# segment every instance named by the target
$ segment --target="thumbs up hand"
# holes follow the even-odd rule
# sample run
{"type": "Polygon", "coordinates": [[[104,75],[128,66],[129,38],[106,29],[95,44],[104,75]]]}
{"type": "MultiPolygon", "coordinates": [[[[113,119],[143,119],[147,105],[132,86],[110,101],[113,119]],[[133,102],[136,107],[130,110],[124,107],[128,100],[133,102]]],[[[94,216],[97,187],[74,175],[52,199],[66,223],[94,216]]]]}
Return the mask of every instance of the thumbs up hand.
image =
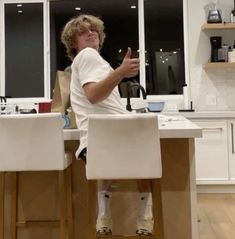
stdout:
{"type": "Polygon", "coordinates": [[[124,58],[125,59],[130,59],[131,57],[132,51],[130,47],[128,47],[127,52],[124,58]]]}
{"type": "Polygon", "coordinates": [[[128,47],[127,52],[120,67],[119,67],[122,72],[123,76],[123,78],[129,78],[133,77],[137,75],[139,71],[139,66],[140,62],[138,58],[131,58],[132,51],[130,47],[128,47]]]}

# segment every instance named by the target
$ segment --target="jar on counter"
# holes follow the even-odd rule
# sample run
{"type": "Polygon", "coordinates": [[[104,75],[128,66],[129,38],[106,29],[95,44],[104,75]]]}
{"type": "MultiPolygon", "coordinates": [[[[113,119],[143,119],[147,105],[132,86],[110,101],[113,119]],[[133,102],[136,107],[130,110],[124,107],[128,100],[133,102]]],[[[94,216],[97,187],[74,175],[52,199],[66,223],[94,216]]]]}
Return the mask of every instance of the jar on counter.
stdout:
{"type": "Polygon", "coordinates": [[[63,128],[69,128],[70,126],[70,119],[68,115],[67,114],[63,114],[62,116],[63,120],[63,128]]]}
{"type": "Polygon", "coordinates": [[[235,62],[235,49],[231,49],[231,46],[228,53],[228,62],[231,63],[235,62]]]}

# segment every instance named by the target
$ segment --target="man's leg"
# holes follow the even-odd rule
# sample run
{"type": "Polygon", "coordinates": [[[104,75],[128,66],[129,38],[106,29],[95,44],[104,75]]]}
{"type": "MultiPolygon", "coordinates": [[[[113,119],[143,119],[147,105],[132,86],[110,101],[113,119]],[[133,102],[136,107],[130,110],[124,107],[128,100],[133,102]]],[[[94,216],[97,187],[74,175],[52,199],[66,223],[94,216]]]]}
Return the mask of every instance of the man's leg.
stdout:
{"type": "MultiPolygon", "coordinates": [[[[112,219],[110,213],[110,191],[111,185],[113,181],[111,180],[104,180],[100,182],[100,186],[97,194],[98,208],[98,214],[96,224],[96,228],[97,234],[101,234],[99,235],[106,234],[104,235],[112,234],[112,219]]],[[[83,149],[79,156],[84,162],[86,165],[87,148],[83,149]]]]}
{"type": "Polygon", "coordinates": [[[137,229],[136,233],[140,235],[151,235],[153,232],[153,228],[154,220],[153,222],[152,203],[152,195],[151,180],[137,180],[138,189],[140,193],[140,207],[139,216],[137,222],[137,229]]]}
{"type": "Polygon", "coordinates": [[[107,235],[108,234],[112,234],[112,220],[110,212],[110,191],[111,185],[113,181],[109,180],[105,180],[101,182],[101,185],[97,195],[98,201],[98,215],[97,219],[96,228],[97,234],[103,234],[107,235]]]}

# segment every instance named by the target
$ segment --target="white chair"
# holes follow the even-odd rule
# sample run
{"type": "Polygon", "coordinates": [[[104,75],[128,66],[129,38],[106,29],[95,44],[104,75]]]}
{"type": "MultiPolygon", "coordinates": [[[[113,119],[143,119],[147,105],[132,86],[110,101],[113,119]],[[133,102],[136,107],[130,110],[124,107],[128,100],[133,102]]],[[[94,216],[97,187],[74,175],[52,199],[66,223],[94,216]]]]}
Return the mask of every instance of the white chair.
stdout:
{"type": "Polygon", "coordinates": [[[4,239],[4,173],[0,172],[0,239],[4,239]]]}
{"type": "MultiPolygon", "coordinates": [[[[65,239],[68,233],[70,239],[72,236],[72,214],[71,181],[71,174],[69,165],[71,164],[71,158],[70,154],[65,153],[63,135],[63,124],[61,114],[57,113],[47,113],[43,114],[6,115],[0,116],[0,172],[11,172],[13,182],[11,192],[12,199],[11,228],[11,238],[13,239],[17,238],[17,227],[27,226],[29,224],[35,226],[55,226],[55,221],[51,222],[47,221],[38,223],[34,221],[17,222],[17,174],[12,172],[33,171],[59,171],[60,219],[57,223],[60,227],[60,239],[65,239]],[[68,224],[68,230],[66,230],[66,224],[68,224]]],[[[3,206],[3,201],[1,203],[3,206]]]]}
{"type": "Polygon", "coordinates": [[[86,175],[88,179],[135,179],[156,178],[160,178],[162,173],[161,162],[160,144],[158,128],[158,120],[156,114],[136,114],[104,115],[100,114],[98,115],[90,115],[88,125],[88,139],[86,175]]]}
{"type": "MultiPolygon", "coordinates": [[[[92,180],[106,179],[156,179],[161,178],[162,174],[161,155],[159,134],[158,125],[158,119],[156,114],[148,113],[150,114],[127,114],[109,115],[105,114],[93,115],[89,115],[88,126],[88,138],[87,157],[86,174],[88,181],[90,179],[88,193],[90,199],[88,209],[90,211],[88,215],[90,218],[90,238],[95,238],[95,216],[94,214],[96,202],[96,186],[92,180]]],[[[159,202],[161,200],[159,195],[160,189],[156,188],[159,183],[155,180],[153,180],[153,201],[159,202]]],[[[157,238],[163,238],[163,230],[162,225],[155,223],[154,230],[158,232],[157,238]],[[161,226],[161,228],[156,227],[161,226]]],[[[158,212],[154,206],[154,216],[156,221],[156,211],[160,216],[161,212],[161,208],[158,212]]],[[[152,238],[156,238],[155,234],[152,238]]],[[[136,237],[131,236],[132,239],[136,237]]]]}

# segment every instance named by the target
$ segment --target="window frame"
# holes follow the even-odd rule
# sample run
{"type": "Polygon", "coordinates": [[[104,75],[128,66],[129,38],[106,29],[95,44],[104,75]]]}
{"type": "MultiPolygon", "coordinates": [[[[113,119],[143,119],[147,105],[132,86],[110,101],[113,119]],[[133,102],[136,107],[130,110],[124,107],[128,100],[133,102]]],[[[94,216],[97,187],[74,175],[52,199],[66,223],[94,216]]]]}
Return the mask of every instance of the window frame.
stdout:
{"type": "MultiPolygon", "coordinates": [[[[50,93],[51,89],[50,81],[50,5],[50,0],[4,0],[0,2],[0,43],[1,48],[0,51],[0,95],[5,95],[5,48],[4,50],[5,42],[5,28],[4,22],[5,16],[4,9],[4,5],[10,3],[43,3],[43,15],[44,37],[44,97],[40,98],[14,98],[10,100],[16,102],[18,101],[23,102],[38,102],[44,99],[50,99],[51,97],[50,93]]],[[[178,101],[183,103],[185,108],[189,108],[190,90],[190,81],[189,62],[188,21],[188,0],[183,0],[183,16],[184,50],[185,74],[185,82],[188,87],[184,87],[182,95],[148,95],[147,98],[148,101],[178,101]]],[[[139,39],[139,43],[140,71],[140,83],[145,89],[146,85],[145,58],[145,38],[144,15],[144,0],[138,0],[138,19],[139,39]]]]}
{"type": "MultiPolygon", "coordinates": [[[[183,31],[184,37],[183,35],[184,43],[184,49],[185,77],[185,81],[186,87],[183,88],[183,94],[179,95],[147,95],[147,101],[173,101],[182,102],[185,108],[189,108],[190,106],[190,87],[189,60],[189,45],[188,38],[189,40],[188,33],[188,0],[182,0],[183,2],[183,31]]],[[[140,60],[140,84],[145,88],[146,88],[146,84],[145,61],[145,39],[144,18],[144,0],[138,0],[139,20],[139,44],[140,54],[139,52],[140,60]]]]}
{"type": "Polygon", "coordinates": [[[0,13],[1,16],[0,23],[1,28],[0,33],[0,43],[1,49],[0,56],[1,54],[0,67],[1,71],[0,78],[0,95],[5,95],[5,40],[5,13],[4,9],[6,4],[17,4],[38,3],[42,3],[43,5],[43,43],[44,77],[44,96],[42,97],[36,97],[19,98],[15,98],[9,99],[9,102],[34,102],[36,103],[41,101],[50,99],[50,74],[49,76],[50,70],[50,43],[49,28],[48,30],[49,24],[49,2],[46,0],[3,0],[2,2],[1,0],[0,13]]]}

